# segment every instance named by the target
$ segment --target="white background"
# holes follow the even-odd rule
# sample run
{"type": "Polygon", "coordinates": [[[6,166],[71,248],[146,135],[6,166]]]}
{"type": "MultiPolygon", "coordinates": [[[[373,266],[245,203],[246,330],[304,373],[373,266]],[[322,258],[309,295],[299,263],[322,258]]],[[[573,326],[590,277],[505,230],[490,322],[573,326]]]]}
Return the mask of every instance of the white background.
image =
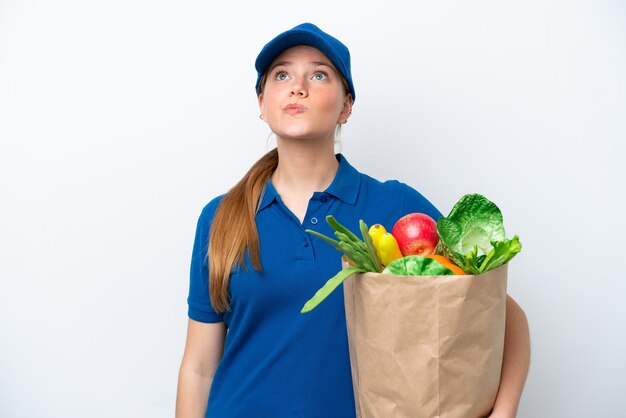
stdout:
{"type": "Polygon", "coordinates": [[[265,42],[282,31],[309,20],[350,46],[357,97],[352,117],[343,132],[341,151],[356,168],[381,180],[397,178],[420,190],[445,214],[464,193],[481,192],[501,207],[509,235],[519,234],[525,248],[510,265],[509,293],[525,308],[532,332],[532,364],[518,417],[626,417],[623,398],[626,350],[624,248],[625,225],[626,55],[626,5],[617,1],[423,1],[399,3],[348,1],[217,3],[194,1],[113,0],[105,2],[0,0],[0,417],[172,417],[178,369],[184,346],[189,263],[197,218],[206,202],[230,188],[261,155],[276,145],[266,125],[258,119],[253,61],[265,42]]]}

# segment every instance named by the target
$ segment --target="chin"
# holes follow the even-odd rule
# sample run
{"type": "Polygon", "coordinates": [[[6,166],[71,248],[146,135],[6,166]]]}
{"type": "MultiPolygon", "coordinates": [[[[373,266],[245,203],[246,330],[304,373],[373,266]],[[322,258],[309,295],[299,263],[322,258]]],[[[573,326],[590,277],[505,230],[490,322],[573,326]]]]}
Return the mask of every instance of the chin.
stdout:
{"type": "Polygon", "coordinates": [[[315,137],[320,136],[319,133],[314,132],[307,126],[292,126],[283,130],[274,131],[276,135],[283,138],[304,139],[314,138],[315,137]]]}
{"type": "Polygon", "coordinates": [[[307,141],[319,139],[319,136],[311,135],[299,134],[301,135],[291,135],[288,134],[284,135],[279,135],[280,138],[284,140],[291,141],[307,141]]]}
{"type": "Polygon", "coordinates": [[[280,131],[282,135],[279,135],[277,130],[277,136],[290,137],[294,138],[307,139],[323,139],[334,136],[335,129],[334,125],[325,130],[323,129],[315,129],[310,124],[303,125],[284,127],[280,131]]]}

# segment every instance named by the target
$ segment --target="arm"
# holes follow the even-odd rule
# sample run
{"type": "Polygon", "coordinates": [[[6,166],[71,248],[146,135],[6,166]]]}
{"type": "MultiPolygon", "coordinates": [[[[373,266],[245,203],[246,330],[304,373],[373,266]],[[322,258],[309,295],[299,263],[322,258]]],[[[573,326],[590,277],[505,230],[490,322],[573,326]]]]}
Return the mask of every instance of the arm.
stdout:
{"type": "Polygon", "coordinates": [[[504,352],[500,385],[491,418],[512,418],[516,416],[518,407],[530,364],[530,340],[528,323],[524,312],[521,308],[511,297],[507,295],[504,352]]]}
{"type": "Polygon", "coordinates": [[[209,394],[215,371],[222,357],[226,330],[224,322],[212,323],[204,323],[189,319],[186,345],[179,373],[176,406],[176,418],[204,418],[206,411],[209,394]]]}

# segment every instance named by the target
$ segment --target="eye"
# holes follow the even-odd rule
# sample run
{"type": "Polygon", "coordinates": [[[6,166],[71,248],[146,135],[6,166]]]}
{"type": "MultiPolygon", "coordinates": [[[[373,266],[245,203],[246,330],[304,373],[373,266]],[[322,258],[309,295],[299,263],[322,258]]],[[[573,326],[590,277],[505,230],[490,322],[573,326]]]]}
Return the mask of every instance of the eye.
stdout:
{"type": "Polygon", "coordinates": [[[275,77],[274,78],[279,81],[283,81],[288,79],[289,78],[288,74],[284,71],[280,71],[280,70],[275,73],[275,77]]]}
{"type": "Polygon", "coordinates": [[[314,79],[319,81],[326,80],[328,79],[328,75],[325,72],[321,71],[316,71],[313,76],[314,79]]]}

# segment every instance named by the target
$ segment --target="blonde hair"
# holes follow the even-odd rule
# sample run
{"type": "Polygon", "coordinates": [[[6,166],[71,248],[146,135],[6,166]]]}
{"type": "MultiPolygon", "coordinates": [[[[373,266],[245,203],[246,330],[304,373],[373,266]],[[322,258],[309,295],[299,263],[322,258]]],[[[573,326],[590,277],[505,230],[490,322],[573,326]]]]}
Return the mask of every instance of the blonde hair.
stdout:
{"type": "Polygon", "coordinates": [[[265,190],[265,185],[278,164],[278,151],[275,147],[257,161],[237,184],[227,192],[220,202],[214,216],[209,237],[208,255],[209,265],[209,290],[212,306],[218,313],[229,309],[228,288],[230,277],[230,273],[236,263],[241,266],[247,271],[245,260],[245,250],[247,249],[252,264],[255,270],[262,271],[260,259],[259,240],[255,219],[259,204],[265,190]]]}

